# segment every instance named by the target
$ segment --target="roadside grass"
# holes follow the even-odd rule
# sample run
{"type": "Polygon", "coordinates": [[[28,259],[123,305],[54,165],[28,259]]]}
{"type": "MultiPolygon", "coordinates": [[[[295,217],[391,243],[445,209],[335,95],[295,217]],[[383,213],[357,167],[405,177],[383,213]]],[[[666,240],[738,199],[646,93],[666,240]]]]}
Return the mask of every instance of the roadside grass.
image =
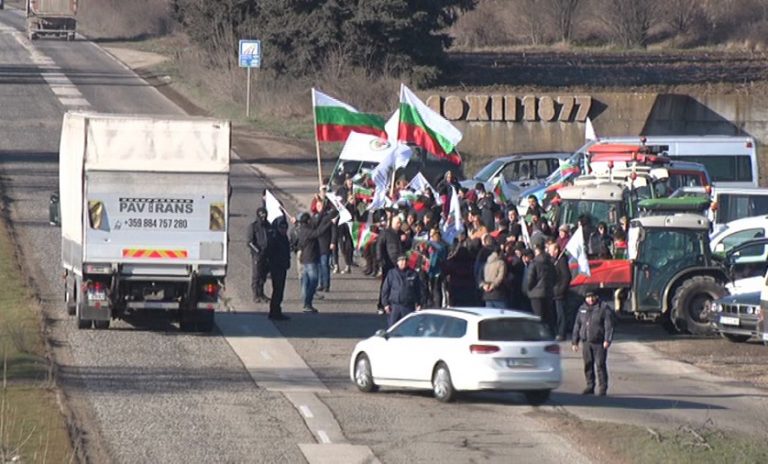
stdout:
{"type": "Polygon", "coordinates": [[[74,454],[63,416],[56,400],[56,393],[52,388],[51,364],[46,357],[38,310],[23,280],[10,238],[4,226],[0,226],[0,280],[4,285],[4,291],[0,293],[0,462],[66,463],[73,459],[74,454]]]}
{"type": "Polygon", "coordinates": [[[583,452],[599,462],[623,462],[635,464],[698,464],[747,463],[768,462],[768,443],[762,438],[729,431],[719,430],[711,423],[705,423],[696,427],[682,425],[675,428],[648,428],[632,425],[579,419],[567,413],[537,411],[533,416],[555,426],[558,432],[568,436],[572,443],[582,447],[583,452]]]}

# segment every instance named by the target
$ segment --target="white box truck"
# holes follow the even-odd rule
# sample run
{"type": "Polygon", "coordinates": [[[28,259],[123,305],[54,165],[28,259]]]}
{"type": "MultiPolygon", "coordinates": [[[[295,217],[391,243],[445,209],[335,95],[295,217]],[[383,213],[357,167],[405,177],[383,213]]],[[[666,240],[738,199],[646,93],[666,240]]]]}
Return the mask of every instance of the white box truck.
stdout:
{"type": "Polygon", "coordinates": [[[214,313],[222,304],[221,294],[227,269],[230,149],[230,123],[226,121],[203,118],[136,116],[70,112],[64,115],[60,147],[59,194],[52,198],[52,222],[60,222],[62,241],[62,261],[65,272],[65,297],[69,313],[76,316],[78,328],[108,328],[112,318],[122,318],[137,310],[165,310],[177,314],[182,331],[211,331],[214,325],[214,313]]]}
{"type": "Polygon", "coordinates": [[[26,22],[27,32],[29,40],[35,40],[38,36],[49,35],[64,37],[70,41],[74,40],[76,35],[77,21],[76,17],[78,8],[78,0],[26,0],[26,22]]]}

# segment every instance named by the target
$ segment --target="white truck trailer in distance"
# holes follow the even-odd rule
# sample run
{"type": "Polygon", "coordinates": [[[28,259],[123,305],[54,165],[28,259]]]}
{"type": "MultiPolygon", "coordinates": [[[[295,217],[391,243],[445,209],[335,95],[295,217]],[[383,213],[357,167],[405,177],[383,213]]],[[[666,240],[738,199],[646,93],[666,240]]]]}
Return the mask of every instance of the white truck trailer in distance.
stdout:
{"type": "Polygon", "coordinates": [[[69,313],[76,316],[79,328],[108,328],[112,318],[122,318],[136,310],[170,310],[178,316],[182,331],[211,331],[214,325],[214,314],[221,304],[221,293],[227,269],[230,148],[230,125],[228,121],[201,118],[134,116],[71,112],[64,115],[60,147],[59,204],[62,239],[62,261],[65,272],[65,297],[69,313]]]}

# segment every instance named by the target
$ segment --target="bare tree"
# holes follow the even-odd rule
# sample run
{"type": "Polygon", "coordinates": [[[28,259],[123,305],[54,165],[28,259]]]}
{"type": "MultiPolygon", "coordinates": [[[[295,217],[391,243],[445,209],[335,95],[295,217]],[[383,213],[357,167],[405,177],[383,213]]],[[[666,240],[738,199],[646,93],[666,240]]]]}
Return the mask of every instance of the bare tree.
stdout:
{"type": "Polygon", "coordinates": [[[557,28],[560,40],[569,44],[573,36],[574,25],[574,21],[579,8],[583,4],[582,0],[546,0],[545,5],[557,28]]]}
{"type": "Polygon", "coordinates": [[[693,24],[701,13],[701,0],[666,0],[662,9],[663,15],[677,33],[683,33],[688,32],[693,24]]]}
{"type": "Polygon", "coordinates": [[[523,34],[527,37],[528,41],[531,45],[538,45],[544,42],[546,37],[546,18],[542,17],[541,12],[546,0],[514,0],[516,12],[519,14],[518,18],[523,34]]]}
{"type": "Polygon", "coordinates": [[[648,33],[651,26],[657,18],[658,7],[663,0],[600,0],[597,5],[599,9],[599,17],[612,32],[614,39],[625,48],[645,48],[648,44],[648,33]]]}

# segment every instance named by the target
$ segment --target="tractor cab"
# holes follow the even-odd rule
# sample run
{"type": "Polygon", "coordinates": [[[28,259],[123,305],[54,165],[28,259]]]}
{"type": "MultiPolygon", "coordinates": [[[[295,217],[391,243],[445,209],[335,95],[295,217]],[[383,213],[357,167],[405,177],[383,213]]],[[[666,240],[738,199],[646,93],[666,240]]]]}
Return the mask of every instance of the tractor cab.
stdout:
{"type": "Polygon", "coordinates": [[[712,329],[710,321],[711,303],[726,293],[724,285],[727,281],[727,271],[720,261],[715,260],[710,252],[709,235],[709,221],[702,215],[684,213],[641,217],[631,221],[629,239],[629,257],[632,264],[632,279],[630,291],[631,310],[640,318],[658,318],[681,331],[686,330],[692,333],[709,333],[712,329]]]}

